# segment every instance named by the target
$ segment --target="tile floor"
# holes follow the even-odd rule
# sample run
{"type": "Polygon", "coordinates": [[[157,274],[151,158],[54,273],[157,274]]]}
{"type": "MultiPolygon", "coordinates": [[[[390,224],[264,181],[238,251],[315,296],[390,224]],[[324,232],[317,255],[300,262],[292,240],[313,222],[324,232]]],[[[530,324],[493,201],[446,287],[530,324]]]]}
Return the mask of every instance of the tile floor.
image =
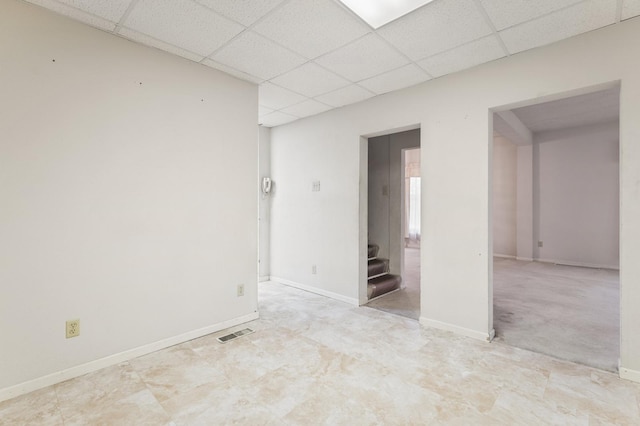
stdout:
{"type": "Polygon", "coordinates": [[[299,290],[272,283],[260,283],[260,319],[249,324],[256,332],[223,345],[214,339],[226,331],[207,336],[77,378],[0,404],[0,425],[196,425],[240,424],[259,425],[426,425],[535,425],[548,424],[571,425],[640,425],[640,384],[622,380],[613,374],[498,343],[487,343],[420,326],[416,321],[365,307],[359,308],[299,290]]]}

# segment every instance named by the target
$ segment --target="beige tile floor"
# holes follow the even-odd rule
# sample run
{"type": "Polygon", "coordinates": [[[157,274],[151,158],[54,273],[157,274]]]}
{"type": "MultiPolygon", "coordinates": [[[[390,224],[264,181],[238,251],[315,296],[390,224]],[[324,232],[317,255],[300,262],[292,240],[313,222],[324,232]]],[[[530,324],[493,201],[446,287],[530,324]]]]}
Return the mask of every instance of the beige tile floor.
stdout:
{"type": "Polygon", "coordinates": [[[570,425],[640,425],[640,385],[620,379],[613,374],[498,343],[487,343],[420,326],[416,321],[365,307],[359,308],[299,290],[272,283],[261,283],[260,288],[260,319],[249,324],[256,332],[223,345],[214,339],[223,332],[207,336],[77,378],[0,404],[0,423],[4,425],[217,425],[221,424],[278,425],[433,425],[538,425],[547,424],[570,425]]]}

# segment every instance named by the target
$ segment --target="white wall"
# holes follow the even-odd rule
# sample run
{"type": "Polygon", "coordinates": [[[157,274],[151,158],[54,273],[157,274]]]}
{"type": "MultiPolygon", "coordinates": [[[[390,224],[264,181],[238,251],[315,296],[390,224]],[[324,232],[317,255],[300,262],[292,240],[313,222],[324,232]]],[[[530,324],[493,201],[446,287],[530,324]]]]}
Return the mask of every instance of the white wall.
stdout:
{"type": "Polygon", "coordinates": [[[506,109],[583,92],[584,88],[622,80],[620,140],[623,157],[621,161],[621,334],[622,375],[640,377],[640,334],[635,333],[635,325],[640,322],[640,311],[634,308],[640,303],[640,195],[635,186],[640,179],[640,124],[638,120],[640,91],[640,58],[636,53],[636,41],[640,35],[640,19],[633,19],[548,46],[521,53],[468,70],[272,129],[272,172],[281,190],[272,200],[272,273],[323,291],[354,299],[358,297],[363,245],[361,217],[367,218],[360,197],[360,180],[367,177],[361,154],[367,149],[361,138],[384,134],[419,123],[421,130],[422,184],[421,321],[425,324],[449,329],[479,338],[488,338],[492,330],[490,215],[490,109],[502,106],[506,109]],[[310,262],[322,262],[322,273],[312,277],[308,272],[310,262]],[[311,193],[310,184],[315,178],[323,181],[323,192],[311,193]]]}
{"type": "Polygon", "coordinates": [[[119,38],[21,2],[6,0],[0,6],[0,199],[0,400],[5,398],[143,353],[256,317],[258,177],[257,87],[211,69],[119,38]],[[65,319],[81,320],[81,336],[65,340],[65,319]],[[236,284],[245,284],[245,297],[236,297],[236,284]]]}
{"type": "Polygon", "coordinates": [[[543,246],[537,249],[539,260],[571,264],[617,268],[619,260],[619,173],[618,122],[538,133],[534,134],[534,143],[539,144],[539,181],[538,210],[534,214],[539,216],[538,234],[534,236],[534,241],[543,241],[543,246]]]}
{"type": "Polygon", "coordinates": [[[516,210],[517,246],[516,255],[518,260],[533,261],[534,234],[533,227],[533,214],[534,210],[533,203],[533,144],[527,145],[519,145],[517,148],[517,205],[516,210]]]}
{"type": "MultiPolygon", "coordinates": [[[[270,273],[269,269],[270,261],[269,253],[270,251],[270,196],[261,192],[259,204],[259,275],[261,281],[268,280],[270,273]]],[[[271,152],[270,145],[270,133],[271,129],[267,127],[259,126],[259,175],[261,184],[262,178],[271,176],[270,158],[271,152]]],[[[276,185],[272,183],[274,191],[276,185]]]]}
{"type": "Polygon", "coordinates": [[[517,146],[501,135],[495,135],[493,142],[493,185],[493,251],[494,255],[515,257],[517,253],[517,155],[517,146]]]}

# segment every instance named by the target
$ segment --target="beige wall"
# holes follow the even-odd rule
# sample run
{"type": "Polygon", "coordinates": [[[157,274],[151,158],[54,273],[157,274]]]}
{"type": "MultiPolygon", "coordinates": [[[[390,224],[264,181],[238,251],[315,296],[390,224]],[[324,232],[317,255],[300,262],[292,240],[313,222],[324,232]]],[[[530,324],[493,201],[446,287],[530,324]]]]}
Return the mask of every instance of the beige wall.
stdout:
{"type": "Polygon", "coordinates": [[[640,31],[640,19],[633,19],[548,46],[521,53],[468,70],[272,129],[272,172],[282,190],[272,201],[272,274],[307,285],[311,289],[353,299],[359,298],[366,230],[360,224],[366,216],[366,205],[360,195],[361,180],[367,178],[362,136],[371,137],[418,125],[421,129],[422,180],[421,321],[427,325],[448,329],[478,338],[489,338],[492,332],[492,245],[490,193],[492,185],[490,112],[493,107],[506,109],[584,92],[585,88],[603,88],[605,84],[621,81],[620,164],[621,184],[621,363],[623,376],[640,378],[640,335],[634,331],[640,320],[640,263],[640,193],[636,189],[636,182],[640,181],[640,107],[637,102],[640,97],[640,56],[636,46],[640,31]],[[311,257],[322,260],[325,273],[310,279],[306,272],[311,257]],[[317,200],[311,199],[310,182],[317,177],[323,181],[323,191],[317,200]]]}
{"type": "Polygon", "coordinates": [[[543,245],[539,248],[534,244],[538,259],[551,262],[598,267],[618,268],[619,257],[619,141],[618,122],[538,133],[534,134],[534,144],[538,145],[537,177],[538,181],[534,216],[539,221],[533,242],[542,241],[543,245]]]}
{"type": "Polygon", "coordinates": [[[517,152],[517,146],[503,136],[496,135],[493,141],[493,182],[492,186],[493,192],[493,255],[516,257],[517,251],[517,152]]]}
{"type": "Polygon", "coordinates": [[[0,262],[0,400],[256,317],[258,176],[257,87],[208,68],[82,25],[34,6],[11,0],[0,3],[0,262]],[[81,320],[81,336],[65,340],[65,320],[81,320]],[[236,297],[236,284],[245,284],[245,297],[236,297]]]}

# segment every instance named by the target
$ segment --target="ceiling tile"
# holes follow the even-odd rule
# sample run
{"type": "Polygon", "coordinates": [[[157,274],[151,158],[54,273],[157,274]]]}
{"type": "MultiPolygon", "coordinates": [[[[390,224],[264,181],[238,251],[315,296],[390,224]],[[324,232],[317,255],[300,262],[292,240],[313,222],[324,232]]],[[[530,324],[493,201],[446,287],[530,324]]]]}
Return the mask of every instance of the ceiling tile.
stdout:
{"type": "Polygon", "coordinates": [[[201,62],[205,65],[219,70],[240,79],[253,83],[259,84],[266,80],[243,72],[223,64],[219,63],[208,58],[206,58],[201,62]]]}
{"type": "Polygon", "coordinates": [[[288,123],[294,121],[299,118],[282,112],[277,111],[272,113],[259,117],[259,124],[260,124],[266,127],[272,127],[288,123]]]}
{"type": "Polygon", "coordinates": [[[275,111],[274,110],[270,108],[260,105],[259,104],[258,111],[259,116],[263,116],[271,113],[275,111]]]}
{"type": "Polygon", "coordinates": [[[113,31],[116,27],[116,23],[89,13],[52,0],[26,0],[30,3],[41,6],[60,14],[84,23],[92,26],[98,28],[109,31],[113,31]]]}
{"type": "Polygon", "coordinates": [[[515,53],[551,43],[607,25],[614,23],[616,18],[616,0],[589,0],[551,14],[502,31],[498,33],[505,43],[510,53],[515,53]]]}
{"type": "Polygon", "coordinates": [[[203,56],[194,53],[155,39],[151,37],[126,28],[120,28],[117,32],[117,34],[132,41],[140,43],[144,45],[153,47],[185,58],[194,61],[198,62],[202,60],[203,56]]]}
{"type": "Polygon", "coordinates": [[[429,80],[430,78],[426,73],[417,66],[413,64],[410,64],[403,67],[375,77],[359,82],[359,84],[377,94],[381,94],[407,87],[429,80]]]}
{"type": "Polygon", "coordinates": [[[436,77],[466,69],[487,62],[506,56],[500,44],[495,36],[491,36],[483,38],[453,49],[433,56],[418,62],[418,64],[433,76],[436,77]]]}
{"type": "Polygon", "coordinates": [[[246,26],[248,26],[252,24],[284,0],[195,0],[199,3],[217,12],[222,15],[246,26]]]}
{"type": "Polygon", "coordinates": [[[334,107],[338,107],[362,101],[374,96],[374,94],[363,88],[355,84],[353,84],[348,86],[326,94],[317,97],[316,99],[334,107]]]}
{"type": "Polygon", "coordinates": [[[553,130],[611,122],[619,119],[620,103],[619,88],[615,88],[576,96],[514,109],[512,111],[531,131],[536,132],[553,130]]]}
{"type": "Polygon", "coordinates": [[[335,2],[331,0],[292,0],[257,24],[253,29],[257,32],[307,57],[312,59],[346,44],[371,30],[335,2]]]}
{"type": "Polygon", "coordinates": [[[305,58],[265,38],[250,31],[246,31],[226,45],[212,57],[215,61],[232,67],[249,74],[257,76],[266,80],[274,77],[292,69],[306,62],[305,58]]]}
{"type": "Polygon", "coordinates": [[[623,0],[622,19],[628,19],[640,15],[640,0],[623,0]]]}
{"type": "Polygon", "coordinates": [[[409,63],[408,59],[391,47],[384,41],[379,38],[376,34],[369,34],[333,52],[316,59],[316,62],[323,66],[352,81],[357,81],[383,73],[409,63]]]}
{"type": "Polygon", "coordinates": [[[476,4],[473,0],[440,0],[429,4],[379,29],[378,33],[412,59],[418,60],[455,47],[490,34],[492,31],[476,4]]]}
{"type": "Polygon", "coordinates": [[[310,97],[314,97],[337,89],[349,85],[348,81],[334,74],[311,62],[306,64],[278,77],[271,80],[280,86],[285,87],[294,91],[310,97]]]}
{"type": "Polygon", "coordinates": [[[312,99],[309,99],[298,104],[282,109],[281,111],[288,114],[294,115],[298,117],[305,117],[317,114],[332,109],[332,107],[312,99]]]}
{"type": "Polygon", "coordinates": [[[60,2],[81,10],[85,11],[117,23],[123,16],[130,4],[132,0],[57,0],[60,2]]]}
{"type": "Polygon", "coordinates": [[[124,26],[192,52],[207,56],[242,31],[244,27],[217,14],[205,7],[189,0],[139,0],[125,21],[124,26]]]}
{"type": "Polygon", "coordinates": [[[507,1],[501,0],[479,0],[498,31],[539,17],[545,14],[556,11],[570,5],[578,3],[583,0],[538,0],[534,1],[528,0],[511,0],[507,1]]]}
{"type": "Polygon", "coordinates": [[[265,82],[259,86],[259,104],[276,110],[301,102],[307,98],[301,95],[268,82],[265,82]]]}

